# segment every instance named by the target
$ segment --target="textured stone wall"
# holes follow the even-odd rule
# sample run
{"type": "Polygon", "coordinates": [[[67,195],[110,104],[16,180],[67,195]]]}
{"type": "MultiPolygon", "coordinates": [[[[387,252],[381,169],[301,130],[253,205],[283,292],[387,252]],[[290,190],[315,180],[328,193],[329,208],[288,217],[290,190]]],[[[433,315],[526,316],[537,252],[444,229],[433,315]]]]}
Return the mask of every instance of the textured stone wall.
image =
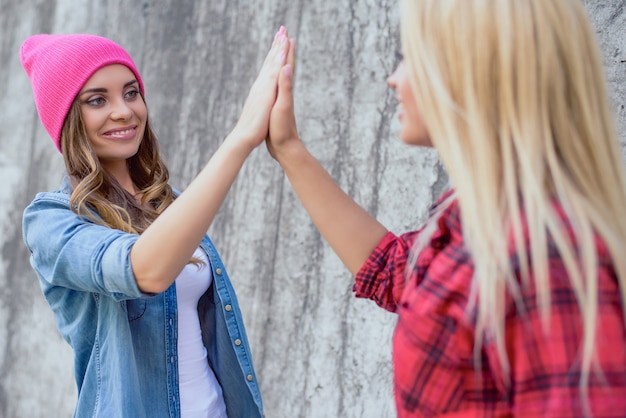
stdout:
{"type": "MultiPolygon", "coordinates": [[[[27,78],[19,64],[18,51],[21,41],[31,34],[89,32],[111,37],[126,47],[135,58],[144,78],[151,115],[172,173],[173,184],[183,189],[210,157],[235,122],[244,99],[277,28],[284,23],[297,38],[296,105],[301,134],[313,152],[347,192],[396,233],[419,226],[446,177],[433,152],[403,146],[398,142],[395,95],[386,87],[385,78],[394,69],[395,52],[399,49],[397,1],[387,0],[290,1],[286,0],[171,0],[149,1],[115,0],[0,0],[0,177],[4,182],[0,197],[0,418],[70,417],[75,399],[71,350],[60,337],[30,265],[21,237],[21,212],[37,191],[54,188],[62,177],[62,161],[37,119],[27,78]]],[[[390,344],[395,318],[370,302],[353,298],[351,276],[315,230],[277,165],[261,146],[247,162],[210,231],[226,263],[241,302],[268,417],[395,417],[391,384],[390,344]]],[[[624,0],[585,1],[602,46],[622,144],[626,144],[626,13],[624,0]]]]}

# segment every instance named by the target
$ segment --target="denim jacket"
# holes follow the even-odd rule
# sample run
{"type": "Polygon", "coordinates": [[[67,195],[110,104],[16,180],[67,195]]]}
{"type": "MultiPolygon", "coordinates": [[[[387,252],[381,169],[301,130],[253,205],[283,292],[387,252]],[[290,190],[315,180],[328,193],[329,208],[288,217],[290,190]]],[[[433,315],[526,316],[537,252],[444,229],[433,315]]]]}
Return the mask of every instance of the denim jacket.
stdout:
{"type": "MultiPolygon", "coordinates": [[[[130,264],[130,249],[139,236],[98,225],[76,215],[69,207],[70,185],[66,178],[60,189],[52,192],[39,193],[23,213],[23,238],[31,254],[31,264],[38,276],[43,293],[54,314],[59,331],[74,350],[74,371],[79,395],[74,417],[178,418],[180,414],[177,361],[177,309],[176,288],[174,284],[164,292],[156,295],[143,294],[138,288],[130,264]]],[[[203,337],[210,365],[221,384],[229,418],[262,417],[262,402],[242,318],[234,290],[221,260],[209,237],[205,236],[200,245],[208,255],[214,278],[212,285],[201,298],[198,307],[203,337]]]]}

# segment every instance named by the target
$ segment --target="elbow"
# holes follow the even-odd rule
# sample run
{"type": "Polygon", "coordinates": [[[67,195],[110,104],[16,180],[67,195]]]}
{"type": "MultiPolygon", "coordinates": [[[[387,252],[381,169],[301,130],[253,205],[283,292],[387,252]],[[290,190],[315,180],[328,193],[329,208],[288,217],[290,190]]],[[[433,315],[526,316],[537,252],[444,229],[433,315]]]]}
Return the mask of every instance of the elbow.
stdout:
{"type": "Polygon", "coordinates": [[[156,277],[152,277],[149,275],[142,274],[140,275],[135,275],[135,279],[138,287],[141,292],[147,294],[158,294],[166,291],[173,282],[174,281],[165,281],[161,278],[156,277]]]}
{"type": "Polygon", "coordinates": [[[131,266],[138,289],[143,293],[150,294],[158,294],[163,292],[168,289],[175,280],[176,276],[168,273],[166,269],[154,260],[143,261],[140,257],[134,256],[132,249],[131,252],[131,266]]]}
{"type": "MultiPolygon", "coordinates": [[[[131,267],[138,287],[142,292],[151,293],[161,293],[168,289],[174,282],[184,268],[189,262],[192,255],[185,252],[184,249],[179,251],[178,245],[155,245],[155,240],[150,239],[146,240],[146,235],[142,235],[134,244],[130,250],[129,258],[131,267]]],[[[194,247],[192,252],[198,247],[194,247]]]]}

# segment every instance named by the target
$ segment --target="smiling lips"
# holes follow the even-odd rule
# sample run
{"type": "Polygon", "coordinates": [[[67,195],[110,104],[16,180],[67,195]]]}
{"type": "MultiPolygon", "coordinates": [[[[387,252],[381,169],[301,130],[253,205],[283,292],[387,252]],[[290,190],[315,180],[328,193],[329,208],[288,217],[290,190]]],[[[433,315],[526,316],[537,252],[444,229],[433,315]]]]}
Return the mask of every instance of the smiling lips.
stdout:
{"type": "Polygon", "coordinates": [[[124,128],[109,130],[102,135],[110,139],[121,140],[126,140],[134,138],[138,126],[134,125],[133,126],[124,128]]]}

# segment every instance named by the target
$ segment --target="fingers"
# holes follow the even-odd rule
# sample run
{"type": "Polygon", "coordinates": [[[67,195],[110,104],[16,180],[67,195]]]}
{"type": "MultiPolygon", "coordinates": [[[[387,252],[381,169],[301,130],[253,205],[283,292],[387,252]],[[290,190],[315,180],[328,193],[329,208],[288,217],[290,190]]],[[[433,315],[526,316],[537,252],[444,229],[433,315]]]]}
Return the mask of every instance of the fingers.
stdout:
{"type": "Polygon", "coordinates": [[[287,32],[285,27],[281,25],[278,31],[275,35],[274,40],[275,42],[279,37],[280,35],[285,34],[287,32]]]}
{"type": "Polygon", "coordinates": [[[287,49],[289,47],[287,31],[285,27],[281,26],[278,32],[276,33],[274,43],[276,47],[277,51],[276,55],[274,59],[277,64],[283,65],[285,61],[286,56],[288,53],[287,49]]]}
{"type": "Polygon", "coordinates": [[[275,35],[273,42],[260,71],[250,90],[234,130],[239,138],[251,145],[256,146],[268,135],[271,114],[277,98],[279,80],[284,71],[284,67],[289,59],[293,63],[293,51],[289,51],[293,43],[289,40],[286,28],[282,25],[275,35]]]}
{"type": "Polygon", "coordinates": [[[283,25],[276,33],[271,47],[268,53],[264,62],[264,68],[271,67],[275,68],[284,65],[287,57],[290,44],[288,37],[287,29],[283,25]]]}
{"type": "Polygon", "coordinates": [[[288,109],[292,107],[293,99],[292,93],[293,79],[293,68],[291,64],[286,64],[282,69],[279,79],[278,86],[278,94],[275,106],[282,110],[288,109]]]}
{"type": "Polygon", "coordinates": [[[289,42],[290,46],[288,51],[287,62],[282,68],[279,76],[278,85],[278,95],[276,101],[276,107],[283,110],[289,109],[293,107],[293,97],[292,93],[295,58],[295,39],[290,39],[289,42]]]}
{"type": "Polygon", "coordinates": [[[291,38],[288,43],[287,60],[286,59],[287,64],[291,65],[292,71],[295,67],[295,46],[296,40],[295,38],[291,38]]]}

